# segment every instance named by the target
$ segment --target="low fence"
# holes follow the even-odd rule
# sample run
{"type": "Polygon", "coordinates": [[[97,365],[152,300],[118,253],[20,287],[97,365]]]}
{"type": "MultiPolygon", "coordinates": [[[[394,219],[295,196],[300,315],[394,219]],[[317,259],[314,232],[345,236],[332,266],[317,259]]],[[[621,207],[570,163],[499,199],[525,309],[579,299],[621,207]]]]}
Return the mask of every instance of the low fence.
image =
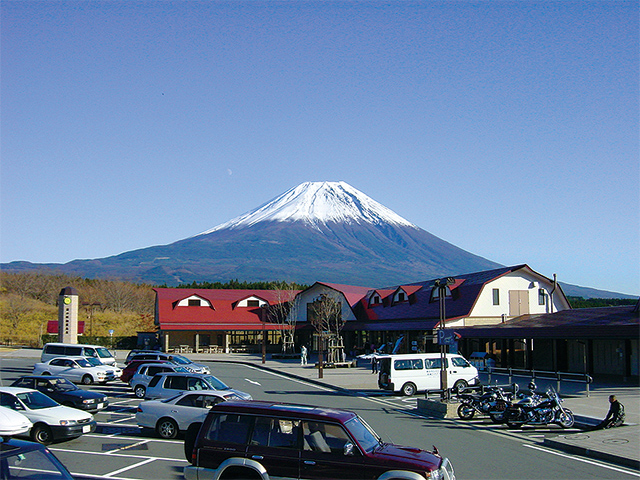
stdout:
{"type": "Polygon", "coordinates": [[[562,382],[579,383],[585,383],[586,397],[590,396],[590,385],[593,381],[592,377],[586,374],[563,372],[553,372],[549,371],[506,368],[489,368],[487,371],[489,384],[491,383],[492,375],[508,376],[508,383],[512,385],[514,377],[521,377],[535,380],[538,379],[556,381],[556,390],[560,395],[562,382]]]}

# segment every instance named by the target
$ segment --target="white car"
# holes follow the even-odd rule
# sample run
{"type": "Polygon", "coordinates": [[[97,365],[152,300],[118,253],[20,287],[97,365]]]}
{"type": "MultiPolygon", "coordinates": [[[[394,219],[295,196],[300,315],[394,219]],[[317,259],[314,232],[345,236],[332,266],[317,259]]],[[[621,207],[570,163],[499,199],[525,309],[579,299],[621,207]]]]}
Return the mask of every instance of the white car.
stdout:
{"type": "Polygon", "coordinates": [[[39,391],[35,390],[17,387],[0,387],[0,406],[9,408],[22,414],[30,420],[32,424],[29,434],[32,440],[43,444],[47,444],[59,439],[75,438],[83,434],[95,430],[96,422],[90,413],[61,405],[39,391]]]}
{"type": "Polygon", "coordinates": [[[133,390],[136,397],[141,399],[145,397],[146,389],[155,374],[167,372],[173,372],[190,373],[187,369],[181,366],[169,363],[149,363],[147,364],[141,364],[134,375],[130,379],[129,383],[133,390]]]}
{"type": "Polygon", "coordinates": [[[231,400],[242,400],[237,394],[231,391],[199,391],[185,393],[163,400],[152,400],[143,402],[137,407],[136,420],[139,427],[154,429],[161,438],[172,439],[176,437],[180,431],[186,431],[191,424],[203,422],[211,407],[221,402],[231,400]]]}
{"type": "Polygon", "coordinates": [[[44,363],[36,363],[33,370],[33,375],[54,375],[64,377],[73,382],[88,385],[96,382],[103,383],[117,379],[113,368],[105,365],[96,366],[91,364],[85,357],[59,357],[50,360],[44,363]]]}
{"type": "Polygon", "coordinates": [[[109,371],[113,371],[114,375],[118,378],[122,375],[122,369],[116,364],[104,364],[98,359],[94,357],[84,357],[88,362],[94,366],[102,368],[109,371]]]}
{"type": "Polygon", "coordinates": [[[193,373],[186,374],[175,372],[168,373],[160,373],[153,376],[146,390],[145,399],[150,400],[169,398],[173,397],[181,393],[206,390],[217,391],[230,391],[234,393],[242,400],[252,400],[251,395],[241,391],[233,389],[212,375],[193,373]]]}
{"type": "Polygon", "coordinates": [[[22,414],[7,407],[0,406],[0,436],[11,436],[25,434],[32,428],[33,424],[27,417],[22,414]]]}

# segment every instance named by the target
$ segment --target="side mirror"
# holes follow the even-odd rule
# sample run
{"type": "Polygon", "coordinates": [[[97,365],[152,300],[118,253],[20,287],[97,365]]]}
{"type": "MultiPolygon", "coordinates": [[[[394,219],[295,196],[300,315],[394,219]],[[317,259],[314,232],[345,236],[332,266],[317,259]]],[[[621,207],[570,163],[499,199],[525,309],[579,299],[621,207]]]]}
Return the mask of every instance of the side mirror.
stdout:
{"type": "Polygon", "coordinates": [[[349,442],[344,445],[344,447],[343,452],[345,456],[354,456],[354,445],[351,443],[349,442]]]}

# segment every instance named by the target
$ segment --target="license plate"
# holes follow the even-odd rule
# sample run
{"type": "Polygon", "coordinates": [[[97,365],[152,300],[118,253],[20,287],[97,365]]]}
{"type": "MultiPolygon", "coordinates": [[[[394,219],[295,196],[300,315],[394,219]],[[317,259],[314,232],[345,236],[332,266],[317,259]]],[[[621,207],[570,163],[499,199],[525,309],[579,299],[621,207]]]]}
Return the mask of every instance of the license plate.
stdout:
{"type": "Polygon", "coordinates": [[[83,434],[84,433],[89,433],[91,428],[90,425],[86,425],[82,427],[83,434]]]}
{"type": "Polygon", "coordinates": [[[99,403],[98,405],[97,403],[97,409],[101,409],[105,406],[104,405],[103,403],[99,403]]]}

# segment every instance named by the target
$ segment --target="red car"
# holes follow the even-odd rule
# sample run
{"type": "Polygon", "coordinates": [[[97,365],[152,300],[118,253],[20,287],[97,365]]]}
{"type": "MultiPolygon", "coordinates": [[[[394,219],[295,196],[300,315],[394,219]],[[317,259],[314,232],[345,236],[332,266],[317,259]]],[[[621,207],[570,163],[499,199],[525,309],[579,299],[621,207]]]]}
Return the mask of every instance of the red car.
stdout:
{"type": "Polygon", "coordinates": [[[124,368],[120,377],[120,380],[124,382],[124,383],[128,383],[136,372],[139,366],[143,364],[152,363],[172,363],[166,360],[135,360],[127,364],[125,368],[124,368]]]}
{"type": "Polygon", "coordinates": [[[217,480],[221,478],[244,478],[259,479],[276,478],[338,480],[360,479],[455,480],[455,475],[449,460],[440,456],[437,451],[429,452],[416,448],[404,447],[385,443],[356,413],[342,410],[266,402],[243,402],[229,401],[213,406],[201,427],[192,425],[185,438],[185,452],[191,464],[184,469],[185,480],[217,480]]]}

